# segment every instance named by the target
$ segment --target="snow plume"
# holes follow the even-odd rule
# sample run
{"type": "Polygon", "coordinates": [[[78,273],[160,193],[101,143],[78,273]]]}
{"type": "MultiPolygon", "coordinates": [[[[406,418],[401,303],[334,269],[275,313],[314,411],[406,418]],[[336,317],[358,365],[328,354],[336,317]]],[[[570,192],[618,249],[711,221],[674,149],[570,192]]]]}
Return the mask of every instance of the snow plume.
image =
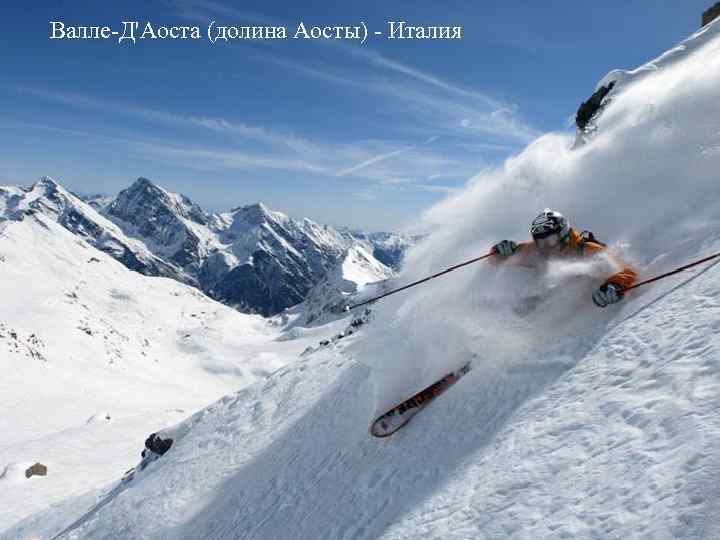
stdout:
{"type": "MultiPolygon", "coordinates": [[[[408,282],[484,253],[499,239],[528,240],[528,224],[546,206],[563,212],[577,230],[590,229],[624,259],[636,265],[643,279],[708,252],[720,229],[720,118],[717,113],[720,94],[720,24],[711,25],[649,64],[631,72],[612,72],[607,78],[619,80],[611,101],[597,121],[597,131],[586,145],[573,149],[574,136],[562,133],[545,134],[499,168],[484,171],[470,181],[464,190],[428,211],[421,225],[435,231],[409,255],[401,281],[408,282]],[[683,245],[685,238],[704,239],[704,244],[683,245]]],[[[583,333],[591,328],[595,331],[611,321],[616,309],[598,310],[591,304],[590,293],[608,274],[607,262],[556,263],[540,273],[503,265],[481,262],[384,301],[377,309],[375,348],[357,356],[374,369],[378,395],[393,396],[377,404],[379,410],[414,389],[419,389],[476,354],[483,370],[518,361],[531,346],[538,363],[546,353],[556,358],[566,344],[578,360],[578,343],[591,343],[583,333]]],[[[653,289],[642,289],[632,296],[646,294],[653,289]]]]}

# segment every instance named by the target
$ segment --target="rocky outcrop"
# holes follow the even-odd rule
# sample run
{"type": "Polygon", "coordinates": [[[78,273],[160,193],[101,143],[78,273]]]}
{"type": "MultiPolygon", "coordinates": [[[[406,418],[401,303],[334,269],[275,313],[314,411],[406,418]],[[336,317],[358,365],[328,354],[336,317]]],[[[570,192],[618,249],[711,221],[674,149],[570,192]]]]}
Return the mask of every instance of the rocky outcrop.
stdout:
{"type": "Polygon", "coordinates": [[[590,123],[596,116],[601,109],[605,105],[604,101],[615,85],[614,80],[605,86],[600,86],[592,95],[589,99],[581,104],[576,115],[576,124],[579,130],[583,131],[587,129],[590,123]]]}
{"type": "Polygon", "coordinates": [[[161,456],[163,455],[172,447],[173,439],[168,437],[163,438],[156,433],[152,433],[147,438],[145,442],[145,447],[140,456],[145,457],[145,451],[149,451],[161,456]]]}
{"type": "Polygon", "coordinates": [[[701,28],[709,24],[720,16],[720,1],[708,9],[703,13],[702,17],[701,28]]]}
{"type": "Polygon", "coordinates": [[[47,466],[40,463],[36,463],[25,470],[25,478],[30,478],[33,476],[47,476],[47,466]]]}

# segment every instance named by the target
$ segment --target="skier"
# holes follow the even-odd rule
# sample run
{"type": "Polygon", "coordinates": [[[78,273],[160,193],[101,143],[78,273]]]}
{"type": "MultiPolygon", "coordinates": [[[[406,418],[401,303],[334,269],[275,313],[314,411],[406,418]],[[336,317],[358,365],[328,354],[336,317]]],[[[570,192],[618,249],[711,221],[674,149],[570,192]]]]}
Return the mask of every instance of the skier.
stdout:
{"type": "MultiPolygon", "coordinates": [[[[546,209],[532,221],[530,229],[533,241],[529,242],[517,243],[511,240],[504,240],[493,246],[492,251],[497,260],[504,260],[517,255],[517,264],[527,267],[536,267],[551,258],[592,256],[607,251],[606,246],[595,239],[593,234],[589,232],[581,233],[570,227],[567,219],[557,211],[546,209]]],[[[609,277],[605,281],[592,295],[592,300],[597,306],[602,307],[618,302],[623,298],[625,289],[634,284],[637,274],[630,266],[618,264],[622,269],[609,277]]],[[[612,260],[618,261],[609,254],[612,260]]]]}

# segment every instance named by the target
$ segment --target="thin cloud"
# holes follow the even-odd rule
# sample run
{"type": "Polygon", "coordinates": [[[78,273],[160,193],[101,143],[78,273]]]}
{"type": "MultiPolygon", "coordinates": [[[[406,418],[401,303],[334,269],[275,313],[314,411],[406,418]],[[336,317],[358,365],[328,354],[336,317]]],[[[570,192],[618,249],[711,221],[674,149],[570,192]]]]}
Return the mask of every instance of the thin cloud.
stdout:
{"type": "Polygon", "coordinates": [[[374,200],[378,197],[377,196],[376,194],[368,191],[361,191],[363,192],[359,192],[353,193],[353,197],[357,199],[367,201],[374,200]]]}
{"type": "Polygon", "coordinates": [[[427,180],[430,181],[435,181],[449,178],[453,178],[455,176],[445,173],[438,173],[434,174],[428,175],[427,180]]]}
{"type": "MultiPolygon", "coordinates": [[[[74,106],[90,108],[123,115],[133,115],[152,122],[186,126],[241,136],[267,145],[267,151],[248,151],[241,149],[198,148],[161,138],[151,137],[138,138],[131,134],[123,138],[105,134],[94,138],[124,143],[144,156],[152,155],[175,165],[179,164],[202,170],[212,168],[281,170],[335,178],[351,177],[368,180],[385,186],[427,182],[428,175],[439,174],[452,178],[471,178],[476,171],[476,166],[446,155],[411,146],[399,148],[397,142],[390,143],[380,140],[339,144],[334,142],[313,141],[288,135],[280,135],[261,127],[228,122],[222,119],[194,116],[186,116],[105,100],[101,100],[78,94],[23,88],[24,93],[74,106]]],[[[82,137],[94,137],[91,133],[80,130],[43,125],[41,129],[82,137]]]]}
{"type": "Polygon", "coordinates": [[[459,193],[463,189],[458,187],[441,186],[429,184],[413,184],[413,188],[418,190],[436,193],[451,194],[459,193]]]}
{"type": "Polygon", "coordinates": [[[74,136],[74,137],[91,138],[95,139],[102,138],[110,141],[114,141],[124,143],[129,143],[134,142],[129,139],[88,131],[48,125],[39,123],[16,121],[9,122],[0,124],[0,127],[12,129],[23,128],[29,129],[35,131],[45,131],[58,134],[74,136]]]}
{"type": "Polygon", "coordinates": [[[86,139],[92,139],[95,144],[102,142],[126,145],[130,151],[145,158],[151,156],[173,165],[180,165],[202,170],[231,169],[256,169],[279,170],[331,178],[353,177],[375,182],[379,186],[393,186],[408,185],[418,182],[427,181],[427,171],[445,171],[442,175],[454,178],[469,178],[475,171],[443,156],[426,152],[419,154],[412,149],[388,149],[382,141],[366,141],[351,145],[326,145],[314,154],[296,156],[276,151],[258,152],[249,152],[231,148],[218,149],[197,147],[155,137],[138,138],[132,135],[120,136],[42,124],[12,121],[2,124],[9,129],[26,129],[34,132],[40,130],[86,139]],[[341,169],[341,163],[350,161],[360,162],[349,169],[341,169]]]}
{"type": "MultiPolygon", "coordinates": [[[[515,105],[508,104],[492,97],[486,93],[473,89],[469,89],[421,69],[388,57],[372,49],[364,48],[338,40],[319,40],[314,43],[343,53],[369,65],[422,83],[431,89],[447,94],[443,101],[447,104],[454,104],[456,108],[463,105],[473,114],[466,117],[469,124],[467,128],[483,133],[509,137],[527,142],[537,137],[539,132],[515,116],[515,105]],[[465,104],[458,104],[458,98],[464,100],[465,104]]],[[[201,9],[208,14],[231,15],[237,18],[261,24],[289,26],[287,22],[278,18],[238,10],[212,0],[174,0],[171,4],[182,10],[201,9]]],[[[357,74],[345,76],[332,70],[313,67],[306,64],[286,59],[274,54],[263,55],[266,60],[311,77],[343,85],[368,86],[367,80],[364,84],[358,84],[357,74]]],[[[438,101],[438,95],[421,97],[421,92],[415,90],[415,101],[426,101],[430,97],[438,101]]],[[[369,84],[377,91],[383,92],[388,90],[388,86],[369,84]]],[[[400,87],[407,90],[407,84],[404,80],[400,87]]]]}
{"type": "Polygon", "coordinates": [[[459,100],[443,94],[417,90],[395,81],[376,81],[375,86],[377,91],[393,97],[415,112],[415,120],[429,129],[455,135],[463,135],[466,139],[470,137],[489,136],[501,140],[496,142],[505,142],[506,139],[526,143],[539,136],[539,132],[517,118],[509,108],[495,109],[484,109],[466,101],[459,100]],[[464,126],[460,124],[463,119],[467,120],[464,126]]]}
{"type": "Polygon", "coordinates": [[[135,146],[138,151],[168,160],[172,164],[182,163],[188,166],[196,167],[201,164],[201,169],[212,168],[207,165],[213,165],[217,167],[232,169],[270,169],[294,172],[301,172],[325,175],[332,175],[331,171],[321,165],[297,159],[289,159],[281,156],[257,154],[252,154],[233,150],[225,151],[155,144],[151,143],[139,143],[135,146]]]}
{"type": "Polygon", "coordinates": [[[338,172],[336,175],[340,177],[349,175],[373,165],[381,162],[398,155],[406,151],[405,149],[401,149],[378,155],[363,161],[351,167],[338,172]]]}
{"type": "Polygon", "coordinates": [[[216,132],[242,137],[268,144],[278,144],[305,150],[313,145],[313,142],[288,134],[283,134],[271,131],[259,126],[255,126],[244,123],[232,122],[224,119],[199,116],[187,116],[139,106],[91,97],[80,94],[45,90],[36,88],[20,86],[17,90],[23,93],[72,106],[88,108],[124,115],[130,115],[161,123],[201,128],[216,132]]]}
{"type": "MultiPolygon", "coordinates": [[[[334,48],[376,67],[387,68],[400,77],[380,77],[373,71],[360,72],[356,69],[350,73],[316,61],[311,65],[270,52],[258,53],[253,56],[256,61],[271,63],[313,79],[380,95],[394,100],[396,110],[407,107],[413,111],[415,119],[429,129],[438,128],[441,132],[470,137],[491,136],[498,139],[506,138],[526,143],[539,136],[540,132],[519,118],[514,105],[499,102],[479,92],[467,90],[373,52],[362,50],[358,52],[355,47],[339,44],[334,48]],[[407,76],[424,83],[423,85],[408,85],[407,76]]],[[[413,127],[405,124],[402,128],[412,132],[413,127]]]]}
{"type": "Polygon", "coordinates": [[[457,85],[453,84],[431,74],[389,58],[373,50],[354,47],[349,50],[353,55],[364,59],[373,64],[396,72],[410,77],[445,91],[454,95],[476,100],[491,108],[503,108],[505,105],[483,93],[472,90],[468,90],[457,85]]]}
{"type": "MultiPolygon", "coordinates": [[[[297,159],[289,159],[275,155],[253,154],[231,150],[214,150],[148,143],[135,144],[135,149],[145,156],[150,155],[162,159],[174,165],[180,164],[201,170],[212,170],[218,168],[244,170],[260,169],[279,170],[288,172],[307,173],[328,177],[340,177],[331,164],[316,163],[297,159]]],[[[456,188],[419,183],[422,176],[410,174],[403,176],[397,175],[398,171],[384,170],[369,173],[358,177],[376,181],[380,187],[399,189],[415,189],[438,193],[453,193],[456,188]]],[[[369,200],[376,197],[370,190],[356,192],[356,196],[369,200]]],[[[408,169],[412,167],[412,160],[399,164],[398,169],[408,169]]]]}
{"type": "Polygon", "coordinates": [[[311,67],[304,63],[299,62],[287,59],[276,54],[270,54],[266,53],[262,54],[259,53],[254,55],[255,59],[264,63],[273,63],[286,69],[298,72],[310,78],[317,79],[339,85],[355,86],[359,86],[358,81],[352,78],[333,73],[326,65],[322,68],[311,67]]]}

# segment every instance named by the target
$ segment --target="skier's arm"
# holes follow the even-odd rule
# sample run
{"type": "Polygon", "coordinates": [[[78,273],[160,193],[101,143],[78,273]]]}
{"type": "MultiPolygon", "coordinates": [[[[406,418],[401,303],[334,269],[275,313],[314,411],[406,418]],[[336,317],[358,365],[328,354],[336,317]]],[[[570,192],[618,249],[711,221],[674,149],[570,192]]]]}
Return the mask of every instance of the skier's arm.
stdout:
{"type": "Polygon", "coordinates": [[[625,265],[622,270],[614,274],[607,279],[605,283],[611,283],[620,286],[623,290],[628,288],[632,286],[636,281],[637,277],[637,273],[629,265],[625,265]]]}
{"type": "Polygon", "coordinates": [[[637,274],[635,270],[629,265],[624,262],[605,247],[588,241],[584,248],[584,253],[591,255],[603,252],[606,254],[612,263],[621,269],[607,278],[603,285],[613,284],[619,287],[623,290],[628,288],[636,282],[637,274]]]}
{"type": "Polygon", "coordinates": [[[514,264],[522,266],[531,267],[535,265],[531,262],[538,249],[533,241],[517,243],[505,240],[493,246],[492,251],[494,256],[487,260],[493,265],[510,260],[514,264]]]}

